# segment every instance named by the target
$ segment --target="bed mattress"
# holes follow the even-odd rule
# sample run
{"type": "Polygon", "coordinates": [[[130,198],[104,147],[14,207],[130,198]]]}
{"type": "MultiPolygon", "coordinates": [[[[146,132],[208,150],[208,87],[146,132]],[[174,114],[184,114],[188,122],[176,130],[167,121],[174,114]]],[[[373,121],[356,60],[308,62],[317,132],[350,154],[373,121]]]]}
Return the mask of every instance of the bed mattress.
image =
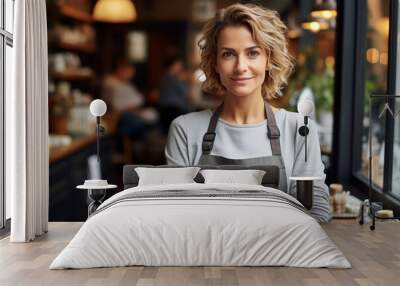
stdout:
{"type": "Polygon", "coordinates": [[[50,269],[109,267],[136,265],[153,266],[278,266],[348,268],[352,266],[317,222],[297,200],[283,192],[273,188],[251,185],[227,184],[202,184],[187,184],[140,186],[128,189],[113,196],[103,203],[98,209],[84,224],[72,240],[50,265],[50,269]]]}

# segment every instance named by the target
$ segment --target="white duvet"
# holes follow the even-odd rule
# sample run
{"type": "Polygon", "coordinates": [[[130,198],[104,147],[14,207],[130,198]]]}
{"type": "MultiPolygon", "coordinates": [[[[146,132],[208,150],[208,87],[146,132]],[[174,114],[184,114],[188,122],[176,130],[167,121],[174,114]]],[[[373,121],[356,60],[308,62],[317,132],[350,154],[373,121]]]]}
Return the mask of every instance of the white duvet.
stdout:
{"type": "Polygon", "coordinates": [[[315,219],[294,206],[275,201],[256,198],[237,198],[233,197],[219,198],[208,197],[156,198],[123,201],[113,204],[116,200],[133,192],[178,190],[196,190],[200,191],[211,190],[259,190],[283,196],[288,200],[298,203],[294,198],[278,190],[261,186],[230,184],[194,184],[187,184],[156,186],[144,186],[128,189],[115,195],[103,203],[99,209],[104,209],[88,219],[72,240],[50,265],[50,269],[103,267],[136,265],[155,266],[269,266],[351,268],[350,264],[341,252],[323,230],[315,219]]]}

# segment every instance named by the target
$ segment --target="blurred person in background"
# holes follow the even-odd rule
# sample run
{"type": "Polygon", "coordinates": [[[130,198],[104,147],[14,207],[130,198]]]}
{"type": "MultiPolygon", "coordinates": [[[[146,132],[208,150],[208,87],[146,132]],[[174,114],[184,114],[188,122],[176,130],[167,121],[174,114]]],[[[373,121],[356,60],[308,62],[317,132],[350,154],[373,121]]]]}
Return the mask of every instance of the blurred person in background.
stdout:
{"type": "Polygon", "coordinates": [[[177,56],[173,56],[165,61],[166,72],[161,81],[160,88],[160,92],[159,105],[161,126],[164,134],[167,134],[169,129],[170,123],[178,116],[188,113],[189,109],[189,86],[187,82],[189,75],[181,58],[177,56]]]}
{"type": "Polygon", "coordinates": [[[143,95],[134,85],[132,81],[135,77],[136,71],[135,67],[126,60],[119,60],[116,63],[111,74],[108,75],[104,78],[102,94],[103,99],[107,102],[108,106],[112,112],[119,114],[119,119],[117,127],[118,134],[122,136],[127,136],[131,139],[144,139],[146,135],[146,130],[148,126],[156,123],[158,119],[158,114],[153,108],[144,108],[145,100],[143,95]]]}

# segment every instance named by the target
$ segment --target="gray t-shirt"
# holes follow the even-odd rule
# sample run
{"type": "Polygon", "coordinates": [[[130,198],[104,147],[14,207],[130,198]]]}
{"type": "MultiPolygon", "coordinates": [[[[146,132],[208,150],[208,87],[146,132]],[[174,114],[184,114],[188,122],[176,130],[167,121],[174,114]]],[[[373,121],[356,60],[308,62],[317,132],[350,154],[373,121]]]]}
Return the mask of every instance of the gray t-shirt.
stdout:
{"type": "MultiPolygon", "coordinates": [[[[324,165],[321,160],[320,148],[317,127],[314,121],[309,120],[309,126],[310,132],[307,139],[307,163],[304,159],[304,152],[305,148],[304,139],[298,132],[299,127],[303,125],[303,118],[299,113],[289,112],[284,109],[279,109],[275,114],[277,124],[280,131],[280,144],[287,177],[288,194],[296,194],[296,182],[289,180],[289,176],[317,176],[323,179],[314,181],[314,192],[313,207],[310,213],[321,222],[327,222],[330,218],[328,188],[325,183],[324,165]]],[[[270,143],[267,133],[266,121],[254,124],[235,124],[229,123],[220,118],[216,128],[216,136],[211,155],[217,155],[232,159],[242,159],[266,156],[272,155],[270,143]]],[[[194,112],[180,116],[171,123],[165,153],[168,165],[197,165],[202,153],[202,138],[208,127],[213,112],[210,109],[198,112],[194,112]]]]}

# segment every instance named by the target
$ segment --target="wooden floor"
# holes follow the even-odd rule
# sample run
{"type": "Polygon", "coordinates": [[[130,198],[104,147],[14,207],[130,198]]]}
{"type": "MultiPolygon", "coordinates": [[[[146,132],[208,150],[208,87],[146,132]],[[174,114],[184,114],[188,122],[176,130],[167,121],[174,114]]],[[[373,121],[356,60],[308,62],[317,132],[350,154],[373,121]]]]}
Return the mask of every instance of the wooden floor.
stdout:
{"type": "Polygon", "coordinates": [[[77,270],[48,270],[49,264],[73,236],[80,227],[82,223],[50,223],[49,233],[41,238],[27,244],[10,244],[8,238],[0,240],[0,286],[35,285],[69,286],[82,285],[133,285],[142,286],[165,285],[169,286],[188,285],[225,285],[229,286],[240,285],[252,286],[271,285],[369,285],[396,286],[400,285],[400,223],[390,222],[378,223],[377,228],[374,232],[370,231],[367,225],[360,226],[353,221],[333,221],[323,227],[344,253],[352,264],[353,268],[348,270],[334,269],[314,269],[279,267],[132,267],[77,270]]]}

